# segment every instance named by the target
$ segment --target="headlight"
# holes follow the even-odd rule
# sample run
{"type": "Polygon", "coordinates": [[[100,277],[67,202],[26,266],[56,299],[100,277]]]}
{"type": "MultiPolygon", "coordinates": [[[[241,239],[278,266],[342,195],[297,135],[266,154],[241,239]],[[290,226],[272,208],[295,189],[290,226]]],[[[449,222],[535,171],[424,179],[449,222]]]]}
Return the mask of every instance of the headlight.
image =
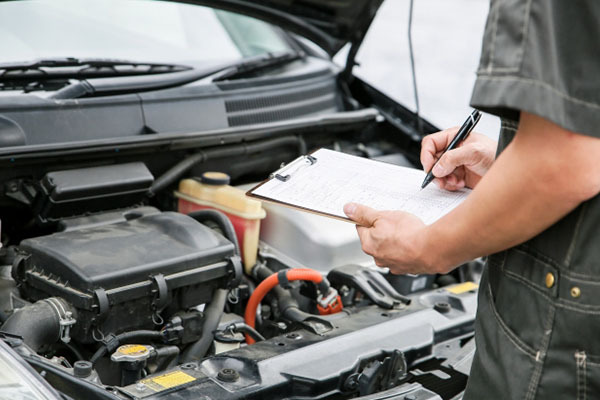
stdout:
{"type": "Polygon", "coordinates": [[[23,400],[57,400],[59,399],[48,383],[6,344],[0,339],[0,399],[23,400]]]}

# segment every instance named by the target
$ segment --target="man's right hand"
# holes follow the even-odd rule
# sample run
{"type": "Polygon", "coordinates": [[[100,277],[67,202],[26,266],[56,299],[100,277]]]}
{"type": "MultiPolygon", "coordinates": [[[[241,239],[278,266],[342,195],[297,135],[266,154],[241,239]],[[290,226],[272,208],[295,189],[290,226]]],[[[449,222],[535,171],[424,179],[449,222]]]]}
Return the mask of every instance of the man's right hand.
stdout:
{"type": "MultiPolygon", "coordinates": [[[[441,188],[452,191],[465,187],[474,188],[493,163],[495,158],[497,142],[484,135],[472,132],[458,147],[446,153],[439,161],[433,170],[436,184],[441,188]]],[[[459,127],[454,127],[423,137],[420,158],[425,171],[429,171],[438,158],[458,131],[459,127]]]]}

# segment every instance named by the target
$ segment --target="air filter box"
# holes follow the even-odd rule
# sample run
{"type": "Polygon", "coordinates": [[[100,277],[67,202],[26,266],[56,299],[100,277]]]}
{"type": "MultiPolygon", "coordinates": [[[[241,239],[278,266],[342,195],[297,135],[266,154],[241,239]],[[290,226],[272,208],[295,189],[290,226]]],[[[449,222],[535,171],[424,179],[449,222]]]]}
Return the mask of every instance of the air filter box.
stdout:
{"type": "Polygon", "coordinates": [[[232,243],[216,232],[183,214],[155,211],[142,213],[130,212],[119,222],[96,225],[25,240],[20,245],[21,256],[14,262],[13,275],[20,284],[24,296],[31,301],[53,296],[61,297],[77,309],[77,322],[71,335],[82,342],[92,341],[92,331],[97,335],[122,332],[134,329],[148,329],[154,326],[153,322],[168,318],[172,313],[210,301],[215,289],[227,287],[241,275],[241,263],[232,243]]]}

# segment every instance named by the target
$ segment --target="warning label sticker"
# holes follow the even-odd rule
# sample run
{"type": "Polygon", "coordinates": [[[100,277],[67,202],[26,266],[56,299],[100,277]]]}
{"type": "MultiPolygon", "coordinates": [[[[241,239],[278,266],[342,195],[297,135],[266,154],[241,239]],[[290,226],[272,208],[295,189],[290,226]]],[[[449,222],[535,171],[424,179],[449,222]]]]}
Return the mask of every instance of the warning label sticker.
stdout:
{"type": "Polygon", "coordinates": [[[473,282],[469,281],[449,288],[447,289],[446,290],[454,294],[459,294],[478,289],[478,285],[473,282]]]}
{"type": "Polygon", "coordinates": [[[160,391],[182,385],[196,380],[197,379],[181,371],[175,371],[166,374],[157,376],[142,380],[141,382],[151,389],[157,392],[160,391]]]}

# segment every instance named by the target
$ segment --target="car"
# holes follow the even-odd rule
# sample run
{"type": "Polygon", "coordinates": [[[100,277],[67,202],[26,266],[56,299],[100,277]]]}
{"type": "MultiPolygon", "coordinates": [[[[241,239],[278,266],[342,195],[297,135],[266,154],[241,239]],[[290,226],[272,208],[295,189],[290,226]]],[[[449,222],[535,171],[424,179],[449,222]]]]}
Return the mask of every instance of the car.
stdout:
{"type": "Polygon", "coordinates": [[[481,260],[473,260],[448,275],[394,276],[364,255],[353,225],[248,198],[243,194],[282,165],[318,147],[419,169],[420,140],[438,128],[353,75],[354,58],[382,0],[326,1],[306,0],[68,1],[29,1],[0,3],[0,219],[2,223],[0,325],[0,395],[16,399],[451,399],[460,397],[465,388],[475,347],[473,334],[481,260]],[[347,50],[346,65],[338,66],[332,56],[347,50]]]}

